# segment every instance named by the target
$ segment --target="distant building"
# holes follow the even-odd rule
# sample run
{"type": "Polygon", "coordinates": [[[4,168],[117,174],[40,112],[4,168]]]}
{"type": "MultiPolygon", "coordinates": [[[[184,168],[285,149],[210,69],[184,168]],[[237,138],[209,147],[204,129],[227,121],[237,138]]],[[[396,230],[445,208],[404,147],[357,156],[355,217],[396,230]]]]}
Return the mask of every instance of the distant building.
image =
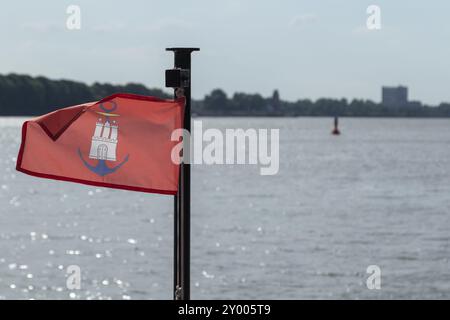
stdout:
{"type": "Polygon", "coordinates": [[[386,106],[393,107],[400,107],[407,106],[408,104],[408,88],[403,86],[400,86],[396,87],[382,87],[382,104],[386,106]]]}

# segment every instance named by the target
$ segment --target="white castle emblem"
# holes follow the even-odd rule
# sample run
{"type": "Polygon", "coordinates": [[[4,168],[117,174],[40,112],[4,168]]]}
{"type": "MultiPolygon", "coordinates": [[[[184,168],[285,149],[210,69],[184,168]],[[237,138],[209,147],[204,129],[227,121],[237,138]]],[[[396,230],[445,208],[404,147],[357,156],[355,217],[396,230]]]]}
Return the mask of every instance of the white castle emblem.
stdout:
{"type": "Polygon", "coordinates": [[[92,138],[91,146],[89,156],[90,159],[106,160],[111,161],[116,161],[116,151],[118,140],[118,127],[117,122],[113,120],[111,124],[108,119],[104,122],[100,119],[98,119],[93,137],[92,138]]]}

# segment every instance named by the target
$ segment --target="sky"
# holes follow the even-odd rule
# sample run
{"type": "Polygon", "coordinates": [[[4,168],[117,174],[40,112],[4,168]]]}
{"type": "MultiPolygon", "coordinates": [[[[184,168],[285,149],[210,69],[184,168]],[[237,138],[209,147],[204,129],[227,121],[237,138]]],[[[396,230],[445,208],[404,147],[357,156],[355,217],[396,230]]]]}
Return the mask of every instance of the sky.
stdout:
{"type": "Polygon", "coordinates": [[[91,83],[96,81],[115,83],[139,82],[151,87],[164,87],[164,70],[173,67],[173,55],[164,49],[173,46],[189,46],[200,47],[201,51],[194,54],[192,64],[193,98],[201,98],[215,88],[222,88],[229,96],[236,92],[259,93],[269,97],[275,88],[280,91],[281,98],[287,100],[329,98],[360,98],[381,101],[381,86],[405,85],[409,87],[409,100],[418,100],[431,105],[450,100],[450,1],[388,0],[371,1],[357,0],[241,0],[190,0],[180,1],[130,0],[126,1],[102,0],[70,0],[10,1],[0,0],[0,74],[15,73],[46,76],[52,79],[69,79],[91,83]],[[366,11],[369,5],[378,5],[381,11],[381,30],[369,30],[366,25],[369,15],[366,11]],[[65,24],[70,15],[66,12],[68,5],[78,5],[81,11],[81,29],[69,30],[65,24]]]}

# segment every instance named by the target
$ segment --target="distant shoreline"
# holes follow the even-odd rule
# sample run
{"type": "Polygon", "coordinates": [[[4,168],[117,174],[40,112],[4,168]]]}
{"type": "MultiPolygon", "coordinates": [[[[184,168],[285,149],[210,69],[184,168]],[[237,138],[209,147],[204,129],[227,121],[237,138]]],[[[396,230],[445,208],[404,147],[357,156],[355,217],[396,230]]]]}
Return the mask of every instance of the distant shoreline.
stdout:
{"type": "MultiPolygon", "coordinates": [[[[442,103],[438,106],[427,106],[418,102],[400,106],[388,106],[368,100],[356,99],[349,101],[345,98],[339,99],[321,98],[314,101],[307,99],[301,99],[294,102],[282,100],[278,91],[275,89],[271,97],[264,97],[257,93],[253,94],[238,92],[229,97],[222,89],[215,89],[202,100],[193,100],[191,105],[193,116],[212,117],[332,117],[407,118],[450,118],[450,103],[442,103]]],[[[139,83],[130,83],[123,85],[115,85],[107,83],[95,83],[91,85],[69,80],[53,80],[43,77],[32,77],[28,75],[9,74],[0,76],[0,116],[11,116],[42,115],[58,109],[91,101],[97,101],[103,98],[119,92],[123,92],[169,99],[174,96],[158,88],[149,88],[139,83]]]]}

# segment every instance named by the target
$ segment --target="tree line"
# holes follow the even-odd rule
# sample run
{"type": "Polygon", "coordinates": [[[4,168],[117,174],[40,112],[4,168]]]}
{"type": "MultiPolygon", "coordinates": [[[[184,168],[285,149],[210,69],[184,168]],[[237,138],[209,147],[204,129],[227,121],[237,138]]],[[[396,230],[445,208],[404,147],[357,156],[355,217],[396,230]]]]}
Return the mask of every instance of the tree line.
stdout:
{"type": "MultiPolygon", "coordinates": [[[[409,106],[395,107],[390,107],[368,100],[356,99],[349,101],[345,99],[334,99],[322,98],[315,101],[304,99],[293,102],[282,100],[277,89],[270,97],[264,97],[259,94],[236,93],[229,97],[222,89],[215,89],[202,100],[193,100],[192,105],[192,111],[194,115],[207,116],[345,116],[368,117],[450,117],[450,103],[443,103],[435,107],[425,106],[417,103],[409,106]]],[[[118,92],[130,93],[171,99],[172,95],[160,89],[154,88],[148,88],[141,84],[131,83],[123,85],[115,85],[107,83],[96,83],[89,85],[80,82],[65,80],[53,80],[43,77],[33,77],[26,75],[11,74],[7,75],[0,75],[0,115],[24,115],[28,116],[44,114],[60,108],[86,102],[95,101],[118,92]]]]}
{"type": "Polygon", "coordinates": [[[170,98],[170,95],[159,89],[150,89],[141,84],[131,83],[124,85],[114,85],[106,83],[95,83],[90,86],[80,82],[65,80],[53,80],[43,77],[33,77],[26,75],[10,74],[8,75],[0,75],[0,115],[38,115],[50,112],[60,108],[88,102],[95,101],[118,92],[122,92],[153,96],[164,98],[170,98]]]}
{"type": "Polygon", "coordinates": [[[339,99],[321,98],[315,101],[308,99],[301,99],[294,102],[285,101],[281,100],[278,90],[275,90],[271,97],[265,98],[258,94],[235,93],[232,97],[227,97],[226,93],[220,89],[215,89],[210,94],[206,95],[203,101],[198,101],[195,110],[200,115],[220,115],[224,116],[231,115],[274,116],[328,116],[332,117],[336,116],[359,117],[450,117],[450,103],[442,103],[438,106],[433,107],[424,105],[416,102],[406,106],[401,106],[395,107],[389,106],[385,106],[380,103],[376,103],[370,100],[356,99],[349,101],[345,98],[339,99]]]}

